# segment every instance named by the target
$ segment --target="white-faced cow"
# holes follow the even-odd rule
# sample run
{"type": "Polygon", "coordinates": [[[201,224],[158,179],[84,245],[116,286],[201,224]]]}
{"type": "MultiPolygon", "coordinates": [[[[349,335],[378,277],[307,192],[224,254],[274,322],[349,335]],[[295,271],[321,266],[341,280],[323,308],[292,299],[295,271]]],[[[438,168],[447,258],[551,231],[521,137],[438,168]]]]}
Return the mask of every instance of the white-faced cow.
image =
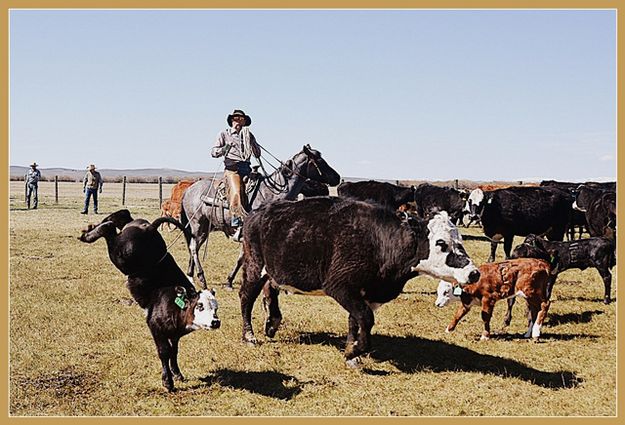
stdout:
{"type": "Polygon", "coordinates": [[[461,288],[455,288],[448,282],[441,281],[437,290],[438,296],[435,305],[442,308],[451,301],[461,301],[453,319],[447,327],[446,332],[452,332],[458,323],[468,312],[472,305],[480,305],[485,329],[480,339],[485,340],[490,338],[490,323],[495,303],[503,299],[513,300],[518,296],[526,299],[529,313],[528,329],[524,337],[539,339],[542,324],[550,305],[547,288],[550,277],[550,265],[545,261],[532,258],[522,258],[496,263],[485,263],[479,267],[480,277],[479,281],[461,288]]]}
{"type": "Polygon", "coordinates": [[[90,225],[84,230],[79,238],[82,242],[93,243],[103,236],[106,241],[110,260],[127,278],[126,286],[137,304],[146,311],[146,321],[153,337],[162,366],[162,382],[168,391],[174,391],[173,378],[184,379],[179,369],[177,359],[179,338],[197,329],[216,329],[221,325],[217,315],[217,302],[212,291],[205,290],[198,293],[168,251],[164,240],[158,231],[158,227],[164,223],[171,223],[185,231],[179,221],[169,217],[160,217],[151,223],[143,219],[133,220],[128,210],[120,210],[106,217],[97,225],[90,225]]]}
{"type": "Polygon", "coordinates": [[[479,280],[479,273],[464,249],[460,234],[444,211],[428,221],[415,219],[403,221],[397,217],[394,210],[372,203],[333,197],[306,198],[300,202],[281,201],[265,205],[249,216],[244,225],[244,266],[243,282],[239,292],[243,322],[243,340],[252,343],[256,342],[251,323],[252,307],[261,290],[265,290],[265,304],[269,313],[265,326],[265,334],[271,338],[275,335],[282,317],[278,304],[278,288],[283,287],[303,294],[321,294],[330,296],[349,312],[349,328],[345,353],[349,365],[358,362],[358,356],[370,350],[370,334],[374,321],[374,309],[398,297],[408,280],[422,273],[463,285],[479,280]]]}
{"type": "Polygon", "coordinates": [[[514,235],[526,236],[531,233],[546,236],[551,240],[562,240],[570,221],[573,199],[569,194],[558,189],[546,187],[525,187],[521,186],[495,190],[485,193],[481,218],[484,234],[491,239],[491,252],[488,262],[494,262],[496,252],[497,242],[503,239],[505,256],[509,259],[514,235]]]}
{"type": "Polygon", "coordinates": [[[484,192],[480,188],[476,188],[470,192],[464,207],[463,211],[464,215],[468,216],[469,220],[465,225],[465,227],[469,227],[473,222],[481,226],[480,217],[483,205],[484,196],[484,192]]]}

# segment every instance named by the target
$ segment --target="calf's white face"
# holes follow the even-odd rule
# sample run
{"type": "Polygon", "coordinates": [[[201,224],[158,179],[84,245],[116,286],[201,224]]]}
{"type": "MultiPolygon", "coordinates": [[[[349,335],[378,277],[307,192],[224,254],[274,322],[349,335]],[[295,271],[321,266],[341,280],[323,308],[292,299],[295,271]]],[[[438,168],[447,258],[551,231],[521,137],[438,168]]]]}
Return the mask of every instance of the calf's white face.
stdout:
{"type": "Polygon", "coordinates": [[[457,228],[450,220],[447,212],[442,211],[429,221],[428,225],[429,255],[427,259],[421,260],[413,270],[427,274],[446,281],[462,285],[476,282],[479,278],[479,271],[472,262],[465,250],[462,244],[462,238],[457,228]]]}
{"type": "Polygon", "coordinates": [[[194,309],[194,317],[192,327],[194,329],[215,329],[220,327],[220,321],[217,315],[218,304],[213,291],[203,290],[199,294],[199,298],[194,309]]]}
{"type": "Polygon", "coordinates": [[[468,212],[472,216],[477,215],[477,211],[480,205],[484,199],[484,192],[478,188],[473,190],[470,194],[464,207],[464,211],[468,212]]]}
{"type": "Polygon", "coordinates": [[[460,297],[453,294],[453,286],[451,283],[441,280],[439,283],[437,290],[437,298],[434,304],[438,307],[443,307],[447,305],[453,301],[459,301],[460,297]]]}

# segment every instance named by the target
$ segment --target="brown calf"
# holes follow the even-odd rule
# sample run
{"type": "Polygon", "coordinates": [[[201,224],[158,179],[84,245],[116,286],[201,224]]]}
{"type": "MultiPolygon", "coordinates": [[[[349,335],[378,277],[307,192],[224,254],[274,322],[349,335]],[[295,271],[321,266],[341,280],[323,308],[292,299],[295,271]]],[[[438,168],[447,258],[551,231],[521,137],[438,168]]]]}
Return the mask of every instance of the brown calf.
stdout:
{"type": "MultiPolygon", "coordinates": [[[[161,216],[173,217],[179,220],[181,213],[181,203],[182,197],[187,188],[195,182],[191,180],[180,180],[173,188],[169,199],[163,201],[161,205],[161,216]]],[[[170,224],[167,224],[170,229],[171,230],[170,224]]]]}
{"type": "Polygon", "coordinates": [[[528,258],[520,258],[497,263],[486,263],[479,267],[480,277],[478,282],[455,288],[449,283],[440,281],[438,291],[438,297],[435,304],[439,307],[443,307],[451,301],[461,301],[461,305],[456,312],[453,319],[446,329],[447,333],[453,331],[458,323],[468,312],[472,305],[481,305],[484,330],[481,339],[485,340],[490,337],[490,321],[492,316],[494,305],[497,301],[517,296],[521,296],[526,299],[529,311],[528,322],[528,329],[524,337],[538,339],[540,335],[540,330],[551,303],[547,297],[547,286],[550,276],[550,266],[546,261],[528,258]]]}

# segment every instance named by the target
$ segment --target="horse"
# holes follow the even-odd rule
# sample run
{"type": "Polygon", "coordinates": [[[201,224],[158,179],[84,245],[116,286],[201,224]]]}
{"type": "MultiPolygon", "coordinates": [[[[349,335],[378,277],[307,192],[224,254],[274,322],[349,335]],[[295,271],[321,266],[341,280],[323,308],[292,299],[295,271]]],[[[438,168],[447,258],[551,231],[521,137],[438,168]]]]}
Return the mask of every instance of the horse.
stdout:
{"type": "MultiPolygon", "coordinates": [[[[199,180],[188,188],[185,192],[182,199],[181,219],[182,225],[190,228],[190,232],[184,232],[190,256],[187,274],[192,279],[194,275],[194,269],[197,269],[197,276],[203,288],[207,288],[204,272],[199,260],[198,252],[207,239],[210,232],[217,231],[222,231],[229,237],[235,232],[230,224],[231,218],[230,212],[227,208],[227,201],[218,199],[219,185],[213,185],[211,181],[205,180],[199,180]]],[[[258,178],[249,184],[250,192],[248,205],[252,211],[264,203],[280,199],[296,200],[307,179],[334,186],[340,184],[340,176],[322,157],[320,152],[312,148],[307,143],[303,149],[288,160],[272,173],[258,178]]],[[[228,287],[232,289],[232,281],[242,262],[242,251],[235,267],[228,277],[228,287]]]]}

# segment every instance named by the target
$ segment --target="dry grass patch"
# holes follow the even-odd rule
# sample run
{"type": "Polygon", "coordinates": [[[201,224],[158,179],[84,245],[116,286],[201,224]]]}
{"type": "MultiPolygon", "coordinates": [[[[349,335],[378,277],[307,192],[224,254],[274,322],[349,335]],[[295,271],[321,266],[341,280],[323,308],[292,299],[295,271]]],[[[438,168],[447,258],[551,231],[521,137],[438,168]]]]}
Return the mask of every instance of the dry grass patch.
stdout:
{"type": "MultiPolygon", "coordinates": [[[[372,342],[374,349],[358,371],[346,368],[342,356],[347,329],[347,314],[332,298],[280,295],[284,323],[273,341],[262,335],[264,315],[260,301],[255,304],[253,322],[260,344],[253,348],[241,343],[241,323],[238,294],[221,288],[238,254],[238,245],[217,233],[212,234],[204,263],[209,284],[217,288],[223,327],[215,331],[197,331],[181,340],[179,362],[188,381],[177,384],[178,392],[168,395],[161,386],[159,361],[141,309],[130,298],[121,275],[109,261],[104,240],[87,246],[77,240],[81,228],[104,217],[80,215],[82,191],[63,199],[57,208],[45,193],[39,211],[22,211],[19,188],[12,184],[10,240],[10,413],[15,416],[82,415],[288,416],[365,415],[431,416],[466,415],[524,416],[616,415],[616,306],[602,304],[603,285],[595,269],[563,272],[554,289],[553,302],[541,342],[534,344],[520,338],[526,327],[524,303],[517,302],[511,327],[488,342],[479,342],[482,325],[479,310],[471,311],[452,335],[443,332],[453,313],[453,308],[438,309],[434,305],[436,281],[425,276],[411,280],[397,299],[377,310],[372,342]]],[[[152,220],[159,215],[156,185],[138,185],[127,193],[132,215],[152,220]]],[[[179,232],[161,231],[179,264],[185,270],[189,256],[179,232]]],[[[467,240],[466,249],[478,265],[488,258],[488,243],[467,240]]],[[[107,214],[122,207],[109,184],[110,198],[102,198],[101,211],[107,214]]],[[[506,307],[502,302],[496,308],[492,324],[495,331],[501,327],[506,307]]],[[[480,228],[461,229],[464,234],[480,235],[480,228]]]]}

